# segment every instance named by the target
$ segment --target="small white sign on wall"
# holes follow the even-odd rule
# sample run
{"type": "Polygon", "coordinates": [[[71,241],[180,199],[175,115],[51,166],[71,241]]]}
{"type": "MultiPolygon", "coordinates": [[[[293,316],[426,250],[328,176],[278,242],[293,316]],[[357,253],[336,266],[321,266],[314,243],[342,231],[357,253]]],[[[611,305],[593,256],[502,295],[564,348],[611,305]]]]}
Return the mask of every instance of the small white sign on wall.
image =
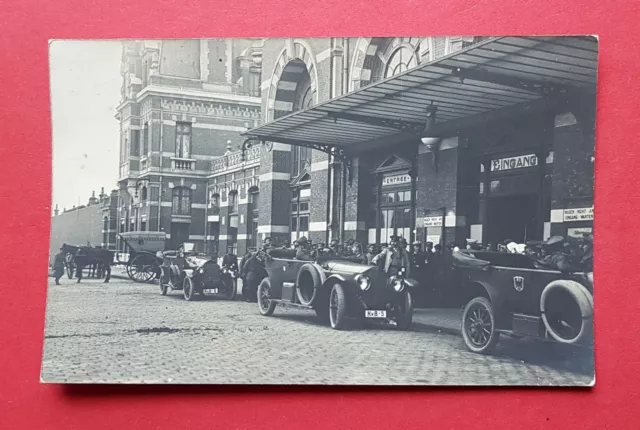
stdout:
{"type": "Polygon", "coordinates": [[[382,180],[382,186],[390,186],[411,183],[411,176],[407,174],[403,174],[401,175],[385,176],[382,180]]]}
{"type": "Polygon", "coordinates": [[[564,209],[563,214],[563,222],[586,221],[593,221],[593,207],[588,208],[580,208],[564,209]]]}
{"type": "Polygon", "coordinates": [[[441,227],[443,224],[443,217],[441,216],[426,216],[428,217],[424,217],[424,227],[441,227]]]}

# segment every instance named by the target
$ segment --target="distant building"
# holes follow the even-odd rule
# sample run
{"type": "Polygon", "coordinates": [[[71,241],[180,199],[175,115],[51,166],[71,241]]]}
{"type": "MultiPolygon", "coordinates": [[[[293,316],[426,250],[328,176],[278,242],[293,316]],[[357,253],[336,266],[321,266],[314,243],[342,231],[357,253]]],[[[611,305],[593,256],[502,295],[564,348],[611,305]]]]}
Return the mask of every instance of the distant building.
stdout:
{"type": "Polygon", "coordinates": [[[110,195],[104,194],[104,187],[98,197],[94,191],[87,204],[60,211],[56,205],[51,223],[50,259],[56,254],[64,243],[80,246],[100,246],[111,250],[116,250],[117,214],[118,190],[113,190],[110,195]]]}

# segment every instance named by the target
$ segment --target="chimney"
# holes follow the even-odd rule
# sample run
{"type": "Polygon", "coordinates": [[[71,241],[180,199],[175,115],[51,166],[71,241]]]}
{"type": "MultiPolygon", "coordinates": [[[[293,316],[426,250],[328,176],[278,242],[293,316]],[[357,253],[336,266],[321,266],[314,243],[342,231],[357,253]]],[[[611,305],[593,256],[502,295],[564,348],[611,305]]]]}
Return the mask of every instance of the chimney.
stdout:
{"type": "Polygon", "coordinates": [[[92,190],[92,195],[90,199],[89,198],[88,206],[94,205],[98,203],[98,198],[97,200],[95,193],[95,189],[93,192],[92,190]]]}
{"type": "Polygon", "coordinates": [[[54,216],[58,216],[59,214],[59,209],[57,203],[54,210],[54,216]]]}
{"type": "Polygon", "coordinates": [[[105,200],[108,196],[105,194],[104,187],[101,187],[101,191],[99,197],[99,199],[101,203],[105,201],[105,200]]]}

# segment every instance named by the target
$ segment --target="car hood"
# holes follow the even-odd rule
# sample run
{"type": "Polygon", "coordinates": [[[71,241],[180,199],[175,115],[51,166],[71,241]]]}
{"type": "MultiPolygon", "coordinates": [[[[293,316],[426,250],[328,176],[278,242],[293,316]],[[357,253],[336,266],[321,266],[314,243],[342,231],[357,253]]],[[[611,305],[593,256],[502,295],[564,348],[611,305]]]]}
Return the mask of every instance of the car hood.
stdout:
{"type": "Polygon", "coordinates": [[[351,274],[355,275],[358,274],[368,274],[377,273],[380,269],[376,266],[366,265],[349,261],[335,260],[327,260],[323,265],[326,269],[332,272],[351,274]]]}
{"type": "Polygon", "coordinates": [[[207,263],[212,261],[212,259],[208,257],[200,256],[189,256],[185,258],[185,259],[188,265],[192,267],[199,268],[206,264],[207,263]]]}

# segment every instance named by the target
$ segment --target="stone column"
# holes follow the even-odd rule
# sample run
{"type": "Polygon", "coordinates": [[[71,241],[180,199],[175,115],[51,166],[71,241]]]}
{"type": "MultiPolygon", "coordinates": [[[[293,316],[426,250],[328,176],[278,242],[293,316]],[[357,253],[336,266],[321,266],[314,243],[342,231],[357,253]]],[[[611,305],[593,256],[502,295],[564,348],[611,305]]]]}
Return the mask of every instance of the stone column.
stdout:
{"type": "Polygon", "coordinates": [[[353,239],[362,243],[367,242],[366,219],[367,215],[365,207],[368,207],[367,196],[371,187],[366,187],[366,181],[360,181],[362,175],[361,162],[360,158],[356,157],[352,159],[350,170],[347,175],[346,195],[344,201],[345,206],[344,235],[344,240],[353,239]],[[364,189],[361,190],[362,185],[364,189]]]}
{"type": "Polygon", "coordinates": [[[327,154],[321,151],[313,150],[311,164],[311,189],[312,197],[310,203],[310,231],[309,235],[311,240],[316,243],[320,242],[325,243],[328,241],[328,233],[329,198],[331,192],[329,182],[329,158],[327,154]]]}
{"type": "Polygon", "coordinates": [[[263,151],[261,155],[260,170],[260,188],[261,198],[271,203],[270,205],[261,205],[259,215],[259,226],[258,230],[259,236],[258,245],[266,237],[271,237],[273,244],[277,245],[285,241],[290,241],[290,212],[292,193],[289,185],[290,179],[290,162],[291,150],[289,145],[273,143],[273,149],[269,151],[263,151]]]}
{"type": "Polygon", "coordinates": [[[237,249],[238,247],[237,255],[242,256],[246,254],[249,234],[251,233],[250,224],[252,221],[251,215],[248,211],[248,196],[246,183],[239,188],[238,215],[239,219],[238,226],[237,249]]]}

